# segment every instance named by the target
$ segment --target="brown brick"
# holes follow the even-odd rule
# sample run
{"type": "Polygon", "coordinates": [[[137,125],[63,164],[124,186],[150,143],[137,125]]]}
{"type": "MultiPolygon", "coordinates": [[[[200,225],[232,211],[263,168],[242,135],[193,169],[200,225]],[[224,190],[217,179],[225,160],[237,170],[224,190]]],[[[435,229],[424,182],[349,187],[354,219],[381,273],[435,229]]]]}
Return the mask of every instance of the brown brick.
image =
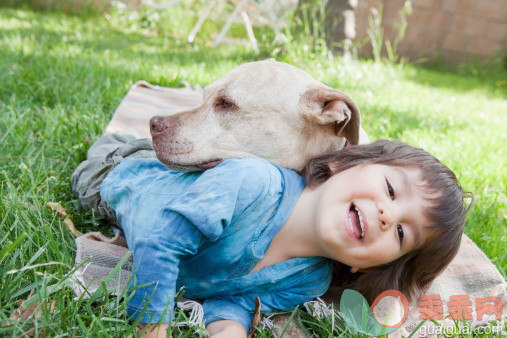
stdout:
{"type": "Polygon", "coordinates": [[[497,53],[499,48],[499,44],[495,42],[490,40],[480,39],[472,39],[468,41],[466,51],[467,53],[485,56],[493,56],[497,53]]]}
{"type": "Polygon", "coordinates": [[[414,9],[417,8],[431,8],[436,9],[441,8],[442,4],[445,1],[439,0],[413,0],[412,3],[414,9]]]}
{"type": "MultiPolygon", "coordinates": [[[[393,43],[398,31],[397,30],[396,28],[391,25],[386,25],[384,28],[384,40],[386,41],[390,41],[392,45],[393,43]]],[[[401,40],[405,40],[405,38],[401,40]]]]}
{"type": "Polygon", "coordinates": [[[444,53],[440,55],[442,56],[445,63],[451,65],[456,65],[456,63],[463,61],[469,61],[473,57],[469,54],[467,54],[463,52],[444,51],[444,53]]]}
{"type": "Polygon", "coordinates": [[[403,7],[405,1],[403,0],[386,0],[384,4],[383,11],[383,16],[384,22],[394,23],[399,21],[399,14],[403,7]]]}
{"type": "Polygon", "coordinates": [[[480,20],[480,19],[462,16],[455,16],[452,27],[452,31],[457,33],[461,33],[472,36],[481,36],[485,33],[486,25],[486,21],[480,20]]]}
{"type": "Polygon", "coordinates": [[[411,45],[420,46],[420,50],[425,50],[435,48],[437,47],[437,35],[435,31],[429,30],[422,27],[408,26],[405,37],[404,36],[403,43],[405,45],[409,44],[411,45]]]}
{"type": "Polygon", "coordinates": [[[404,4],[406,0],[383,0],[384,6],[392,6],[400,8],[403,7],[404,4]]]}
{"type": "Polygon", "coordinates": [[[395,34],[395,28],[390,24],[385,24],[384,27],[384,38],[390,40],[391,42],[394,38],[395,34]]]}
{"type": "Polygon", "coordinates": [[[499,20],[504,22],[507,18],[507,1],[503,0],[499,1],[489,0],[480,0],[476,6],[475,15],[487,19],[494,19],[499,20]]]}
{"type": "Polygon", "coordinates": [[[450,13],[439,10],[429,9],[418,9],[418,24],[422,26],[430,29],[434,29],[446,32],[450,30],[452,23],[454,15],[450,13]]]}
{"type": "Polygon", "coordinates": [[[378,4],[375,3],[379,1],[373,1],[370,0],[366,1],[359,1],[358,5],[355,11],[356,25],[356,27],[362,27],[365,32],[368,27],[368,19],[371,15],[371,9],[374,8],[378,8],[378,4]]]}
{"type": "Polygon", "coordinates": [[[507,41],[507,23],[506,23],[489,22],[487,26],[485,37],[488,39],[496,41],[507,41]]]}
{"type": "Polygon", "coordinates": [[[450,33],[445,36],[442,45],[442,49],[447,50],[458,52],[462,52],[466,50],[467,44],[467,43],[469,39],[468,37],[463,35],[454,33],[450,33]]]}
{"type": "Polygon", "coordinates": [[[428,50],[422,46],[415,44],[407,44],[405,45],[401,45],[399,46],[397,54],[409,59],[414,60],[418,59],[427,55],[428,50]]]}
{"type": "Polygon", "coordinates": [[[383,22],[388,23],[393,23],[398,20],[398,13],[402,7],[386,6],[383,8],[383,22]]]}
{"type": "Polygon", "coordinates": [[[358,4],[356,10],[364,12],[370,12],[370,8],[372,7],[379,8],[381,4],[382,6],[383,1],[381,0],[361,0],[363,1],[358,1],[358,4]]]}
{"type": "Polygon", "coordinates": [[[367,36],[367,31],[370,29],[369,24],[369,17],[372,17],[371,9],[374,8],[378,9],[382,4],[382,0],[363,0],[358,2],[358,5],[355,11],[356,37],[359,39],[363,38],[367,36]]]}
{"type": "Polygon", "coordinates": [[[447,0],[443,1],[443,9],[454,13],[473,13],[475,6],[476,1],[472,0],[447,0]]]}
{"type": "Polygon", "coordinates": [[[366,36],[368,34],[366,33],[369,27],[368,22],[366,19],[367,18],[360,18],[356,17],[356,37],[360,39],[361,38],[366,36]]]}
{"type": "MultiPolygon", "coordinates": [[[[415,10],[413,10],[412,14],[406,16],[408,26],[416,26],[418,25],[419,17],[419,11],[415,10]]],[[[400,22],[397,15],[396,23],[400,22]]]]}
{"type": "Polygon", "coordinates": [[[448,33],[446,32],[436,31],[434,36],[433,37],[433,44],[435,47],[436,48],[441,49],[445,39],[448,33]]]}

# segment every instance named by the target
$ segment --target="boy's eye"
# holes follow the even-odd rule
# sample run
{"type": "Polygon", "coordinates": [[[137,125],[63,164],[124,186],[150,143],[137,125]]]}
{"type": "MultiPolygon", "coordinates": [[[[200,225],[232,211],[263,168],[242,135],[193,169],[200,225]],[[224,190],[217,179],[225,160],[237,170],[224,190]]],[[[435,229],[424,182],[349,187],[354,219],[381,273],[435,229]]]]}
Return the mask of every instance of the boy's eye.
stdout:
{"type": "Polygon", "coordinates": [[[391,199],[394,200],[395,198],[395,194],[394,190],[387,179],[386,178],[387,188],[388,192],[391,199]]]}
{"type": "Polygon", "coordinates": [[[402,226],[398,224],[397,227],[397,232],[400,242],[400,247],[403,241],[404,235],[404,231],[402,226]]]}

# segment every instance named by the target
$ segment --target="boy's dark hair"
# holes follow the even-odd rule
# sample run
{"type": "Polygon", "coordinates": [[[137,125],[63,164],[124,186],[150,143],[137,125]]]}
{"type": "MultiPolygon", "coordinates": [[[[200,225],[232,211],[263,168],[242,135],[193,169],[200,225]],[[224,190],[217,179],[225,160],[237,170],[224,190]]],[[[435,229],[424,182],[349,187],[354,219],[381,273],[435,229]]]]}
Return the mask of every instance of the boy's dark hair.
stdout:
{"type": "Polygon", "coordinates": [[[431,205],[424,210],[425,215],[430,224],[427,240],[415,250],[392,262],[368,269],[361,273],[352,274],[349,267],[336,262],[332,285],[354,289],[359,292],[371,303],[381,292],[391,289],[399,290],[410,300],[419,296],[423,288],[427,286],[440,274],[456,255],[459,249],[469,206],[465,207],[465,195],[471,195],[463,191],[454,173],[428,152],[397,141],[379,140],[370,144],[353,146],[315,157],[308,162],[302,173],[309,187],[315,188],[337,173],[359,165],[377,164],[418,169],[423,183],[419,188],[425,192],[431,205]]]}

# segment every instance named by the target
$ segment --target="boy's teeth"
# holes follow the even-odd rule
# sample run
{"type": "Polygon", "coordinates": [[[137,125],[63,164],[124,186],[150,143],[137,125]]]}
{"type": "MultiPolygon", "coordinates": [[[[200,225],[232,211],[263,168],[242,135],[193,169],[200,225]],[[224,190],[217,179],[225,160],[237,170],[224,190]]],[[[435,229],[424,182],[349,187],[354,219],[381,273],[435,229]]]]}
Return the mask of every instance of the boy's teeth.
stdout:
{"type": "MultiPolygon", "coordinates": [[[[360,212],[356,207],[354,204],[354,208],[358,214],[361,228],[361,238],[364,237],[364,226],[361,213],[360,212]]],[[[350,220],[350,215],[349,218],[350,220]]]]}
{"type": "Polygon", "coordinates": [[[354,232],[354,227],[352,219],[350,215],[350,213],[348,217],[349,221],[349,226],[352,232],[353,234],[354,232]]]}

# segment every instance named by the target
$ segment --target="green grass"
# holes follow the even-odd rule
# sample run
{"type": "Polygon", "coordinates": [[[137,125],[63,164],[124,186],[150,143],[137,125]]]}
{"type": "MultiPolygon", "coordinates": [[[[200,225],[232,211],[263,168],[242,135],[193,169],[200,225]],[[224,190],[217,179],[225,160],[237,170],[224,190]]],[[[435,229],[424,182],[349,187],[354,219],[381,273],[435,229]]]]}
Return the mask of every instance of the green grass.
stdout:
{"type": "MultiPolygon", "coordinates": [[[[464,187],[477,195],[465,230],[504,275],[507,267],[506,192],[506,153],[507,71],[498,63],[488,67],[465,65],[454,70],[408,65],[377,64],[369,60],[345,62],[338,58],[333,59],[322,49],[309,46],[310,52],[304,53],[304,44],[320,43],[302,34],[299,41],[283,45],[275,51],[270,30],[261,30],[257,36],[267,35],[257,56],[248,45],[225,45],[213,49],[207,35],[219,27],[208,21],[194,46],[184,42],[192,23],[178,14],[191,8],[184,4],[179,10],[162,18],[130,18],[125,14],[115,13],[109,21],[100,15],[81,16],[51,12],[34,12],[28,9],[0,8],[0,171],[0,304],[0,322],[7,321],[18,300],[25,298],[33,288],[42,294],[54,290],[49,299],[55,300],[58,310],[54,314],[44,309],[42,317],[0,328],[0,335],[20,336],[34,323],[38,333],[43,328],[48,336],[68,334],[78,336],[125,335],[132,328],[122,312],[125,303],[107,295],[93,302],[74,300],[73,291],[66,285],[75,254],[74,239],[59,218],[45,206],[48,201],[61,202],[81,232],[104,230],[104,224],[89,213],[83,213],[71,193],[69,183],[73,169],[85,158],[87,149],[102,133],[112,114],[131,85],[142,79],[158,85],[178,87],[184,79],[192,84],[206,85],[241,63],[275,56],[279,60],[289,62],[306,70],[319,80],[350,94],[361,108],[365,129],[371,137],[399,139],[432,152],[456,172],[464,187]],[[29,267],[48,263],[52,265],[29,267]]],[[[300,321],[307,322],[307,329],[319,335],[348,334],[346,328],[337,329],[329,322],[310,319],[301,314],[300,321]]],[[[242,36],[242,26],[233,26],[233,35],[242,36]]],[[[173,335],[191,335],[183,330],[173,335]]],[[[267,331],[259,336],[270,336],[267,331]]]]}

